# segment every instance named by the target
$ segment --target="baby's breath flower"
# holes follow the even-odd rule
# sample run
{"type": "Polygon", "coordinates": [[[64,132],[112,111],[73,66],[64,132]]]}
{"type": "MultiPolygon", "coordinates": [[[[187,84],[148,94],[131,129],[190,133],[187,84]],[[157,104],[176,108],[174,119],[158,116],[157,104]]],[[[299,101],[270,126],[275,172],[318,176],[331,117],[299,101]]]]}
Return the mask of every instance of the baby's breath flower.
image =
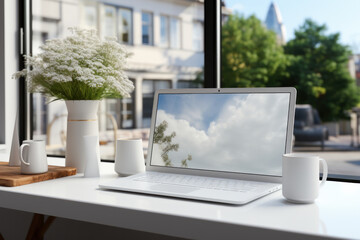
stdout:
{"type": "Polygon", "coordinates": [[[42,52],[35,56],[25,56],[25,60],[26,68],[14,74],[13,77],[18,78],[22,76],[26,76],[28,89],[31,92],[40,92],[57,99],[72,100],[96,100],[108,97],[129,97],[134,88],[133,84],[128,78],[124,72],[126,61],[130,54],[125,47],[121,45],[113,38],[107,38],[103,41],[98,37],[96,31],[78,28],[69,28],[72,35],[63,39],[51,39],[46,41],[40,48],[42,52]]]}

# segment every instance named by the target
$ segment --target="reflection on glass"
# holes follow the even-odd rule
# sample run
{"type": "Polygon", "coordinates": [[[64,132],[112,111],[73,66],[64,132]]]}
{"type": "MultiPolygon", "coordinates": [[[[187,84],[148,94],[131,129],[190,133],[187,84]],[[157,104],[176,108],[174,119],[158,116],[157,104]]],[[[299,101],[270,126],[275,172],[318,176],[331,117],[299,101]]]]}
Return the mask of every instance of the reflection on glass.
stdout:
{"type": "Polygon", "coordinates": [[[154,133],[151,164],[159,166],[186,167],[197,169],[214,170],[249,173],[255,174],[260,173],[270,175],[281,175],[281,165],[282,155],[285,151],[287,123],[290,97],[288,93],[273,93],[269,94],[159,94],[156,121],[156,127],[154,133]]]}

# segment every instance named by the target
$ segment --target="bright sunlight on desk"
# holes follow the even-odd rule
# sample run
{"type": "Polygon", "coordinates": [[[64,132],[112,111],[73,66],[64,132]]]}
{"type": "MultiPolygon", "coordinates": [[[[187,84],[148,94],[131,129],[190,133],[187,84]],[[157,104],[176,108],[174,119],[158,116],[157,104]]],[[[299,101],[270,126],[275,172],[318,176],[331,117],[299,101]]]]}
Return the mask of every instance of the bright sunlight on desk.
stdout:
{"type": "MultiPolygon", "coordinates": [[[[294,205],[286,202],[282,196],[280,191],[243,206],[233,206],[137,194],[98,190],[98,184],[103,180],[110,180],[118,177],[114,171],[112,163],[101,163],[101,178],[84,178],[79,174],[74,176],[11,188],[7,187],[0,187],[0,207],[5,208],[94,223],[184,238],[199,239],[239,239],[240,236],[248,238],[272,237],[288,239],[323,238],[360,239],[359,221],[360,217],[360,185],[355,183],[327,182],[315,204],[294,205]]],[[[64,164],[64,159],[56,158],[49,158],[49,164],[64,164]]],[[[0,154],[1,161],[7,161],[6,154],[0,154]]]]}

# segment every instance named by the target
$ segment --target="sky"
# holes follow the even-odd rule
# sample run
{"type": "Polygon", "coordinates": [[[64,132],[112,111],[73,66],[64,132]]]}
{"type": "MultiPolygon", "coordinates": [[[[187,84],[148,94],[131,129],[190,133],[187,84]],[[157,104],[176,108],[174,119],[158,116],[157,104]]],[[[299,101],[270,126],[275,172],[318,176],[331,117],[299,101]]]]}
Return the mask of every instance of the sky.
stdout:
{"type": "MultiPolygon", "coordinates": [[[[169,156],[174,166],[181,166],[181,161],[191,154],[193,159],[187,163],[189,167],[198,169],[219,170],[235,172],[258,173],[270,175],[281,175],[281,157],[285,149],[285,143],[289,97],[287,93],[281,94],[196,94],[186,95],[182,94],[172,95],[166,94],[160,95],[156,122],[157,126],[165,120],[169,123],[164,135],[169,136],[173,131],[177,135],[172,139],[173,144],[179,143],[179,150],[169,152],[169,156]]],[[[152,155],[152,165],[164,165],[161,155],[162,151],[161,146],[154,144],[152,155]]]]}
{"type": "Polygon", "coordinates": [[[305,19],[310,18],[320,24],[326,24],[328,28],[327,34],[340,32],[340,40],[342,44],[349,45],[354,52],[355,53],[360,53],[360,0],[303,0],[299,1],[289,0],[277,0],[273,1],[269,0],[224,0],[227,8],[231,9],[247,16],[254,14],[261,20],[264,21],[271,2],[274,2],[279,8],[287,34],[287,41],[292,39],[294,36],[294,30],[299,28],[303,24],[305,19]]]}

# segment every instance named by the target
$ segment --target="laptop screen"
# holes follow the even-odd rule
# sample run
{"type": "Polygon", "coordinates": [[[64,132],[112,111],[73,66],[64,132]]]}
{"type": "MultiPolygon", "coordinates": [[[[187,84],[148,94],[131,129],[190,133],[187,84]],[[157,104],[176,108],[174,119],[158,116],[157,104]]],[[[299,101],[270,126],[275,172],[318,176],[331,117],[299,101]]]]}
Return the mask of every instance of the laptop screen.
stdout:
{"type": "Polygon", "coordinates": [[[281,176],[282,156],[285,152],[290,100],[290,93],[284,92],[275,93],[159,93],[158,98],[151,156],[150,162],[152,166],[159,166],[177,168],[188,168],[200,170],[208,170],[277,176],[281,176]]]}

